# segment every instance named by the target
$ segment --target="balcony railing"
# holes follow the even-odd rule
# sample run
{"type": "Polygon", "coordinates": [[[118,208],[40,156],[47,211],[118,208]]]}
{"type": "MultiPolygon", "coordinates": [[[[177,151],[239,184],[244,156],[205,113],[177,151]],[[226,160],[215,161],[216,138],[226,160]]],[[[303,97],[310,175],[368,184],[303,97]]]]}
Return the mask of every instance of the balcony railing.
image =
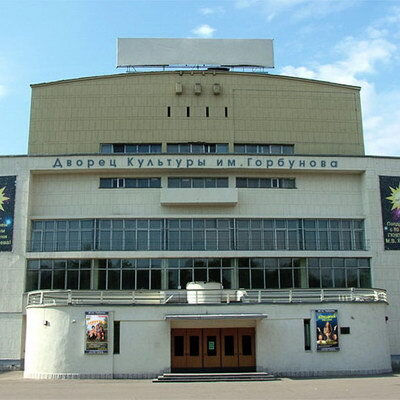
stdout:
{"type": "Polygon", "coordinates": [[[385,290],[371,288],[367,289],[355,288],[348,288],[338,289],[288,289],[266,290],[247,290],[243,289],[235,290],[207,289],[186,290],[144,291],[83,291],[61,290],[47,290],[28,292],[27,297],[27,306],[104,305],[169,304],[173,303],[188,304],[221,304],[240,303],[255,304],[259,303],[276,304],[316,303],[333,302],[387,302],[387,295],[385,290]]]}

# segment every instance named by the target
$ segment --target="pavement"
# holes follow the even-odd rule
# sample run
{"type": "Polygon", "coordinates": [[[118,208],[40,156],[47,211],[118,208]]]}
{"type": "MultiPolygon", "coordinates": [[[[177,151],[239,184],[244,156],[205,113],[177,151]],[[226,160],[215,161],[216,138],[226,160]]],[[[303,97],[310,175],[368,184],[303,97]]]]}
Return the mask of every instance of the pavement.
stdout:
{"type": "Polygon", "coordinates": [[[315,399],[322,400],[341,399],[349,399],[400,400],[400,374],[395,374],[371,377],[294,379],[286,378],[277,381],[263,382],[229,382],[207,383],[154,383],[150,380],[41,380],[23,379],[22,372],[16,371],[0,372],[0,399],[20,400],[24,399],[35,400],[62,400],[67,399],[100,400],[110,400],[114,399],[129,400],[229,400],[241,399],[250,400],[277,400],[286,399],[290,400],[315,399]]]}

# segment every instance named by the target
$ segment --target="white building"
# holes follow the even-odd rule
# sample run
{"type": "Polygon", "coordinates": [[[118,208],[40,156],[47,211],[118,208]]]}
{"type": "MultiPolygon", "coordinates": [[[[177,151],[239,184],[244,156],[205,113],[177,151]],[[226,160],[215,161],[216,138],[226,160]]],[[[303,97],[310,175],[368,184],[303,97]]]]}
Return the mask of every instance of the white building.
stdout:
{"type": "Polygon", "coordinates": [[[0,156],[0,368],[25,365],[25,376],[36,378],[73,377],[152,377],[166,371],[265,371],[283,375],[373,374],[390,372],[400,350],[399,276],[397,251],[400,247],[397,194],[400,180],[399,158],[364,156],[359,87],[296,78],[213,68],[129,73],[32,85],[32,106],[28,156],[0,156]]]}

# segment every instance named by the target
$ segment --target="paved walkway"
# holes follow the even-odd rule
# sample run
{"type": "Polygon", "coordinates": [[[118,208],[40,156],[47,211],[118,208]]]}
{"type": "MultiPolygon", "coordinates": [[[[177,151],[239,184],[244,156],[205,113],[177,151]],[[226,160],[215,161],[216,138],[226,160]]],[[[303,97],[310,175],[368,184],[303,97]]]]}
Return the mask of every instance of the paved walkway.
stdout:
{"type": "Polygon", "coordinates": [[[285,399],[302,400],[358,399],[391,400],[400,400],[400,374],[376,377],[360,378],[300,379],[283,379],[279,381],[265,382],[203,383],[168,383],[154,384],[148,380],[23,380],[21,372],[2,372],[0,376],[0,400],[20,400],[25,399],[34,400],[95,399],[110,400],[114,399],[133,400],[230,400],[238,399],[251,400],[262,400],[266,399],[277,400],[285,399]]]}

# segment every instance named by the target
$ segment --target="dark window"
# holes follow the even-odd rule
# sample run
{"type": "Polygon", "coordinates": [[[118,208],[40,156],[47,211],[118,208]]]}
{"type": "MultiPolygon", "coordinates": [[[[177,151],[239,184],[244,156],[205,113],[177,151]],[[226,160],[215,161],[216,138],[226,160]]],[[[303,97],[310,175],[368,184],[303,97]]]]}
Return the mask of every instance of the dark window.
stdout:
{"type": "Polygon", "coordinates": [[[209,107],[206,107],[205,113],[206,117],[209,117],[209,107]]]}
{"type": "Polygon", "coordinates": [[[224,111],[225,113],[225,118],[229,117],[228,116],[228,107],[225,107],[224,111]]]}
{"type": "Polygon", "coordinates": [[[216,336],[207,336],[207,356],[216,356],[217,354],[217,347],[216,336]]]}
{"type": "Polygon", "coordinates": [[[199,356],[200,352],[199,340],[200,340],[199,336],[195,335],[197,336],[189,336],[189,355],[192,356],[199,356]]]}
{"type": "Polygon", "coordinates": [[[250,335],[243,335],[242,338],[242,354],[245,356],[251,356],[252,354],[252,336],[250,335]]]}
{"type": "Polygon", "coordinates": [[[304,328],[304,349],[307,351],[311,350],[311,336],[310,323],[310,319],[305,319],[303,320],[304,328]]]}
{"type": "Polygon", "coordinates": [[[171,117],[171,108],[169,105],[167,108],[167,117],[171,117]]]}
{"type": "Polygon", "coordinates": [[[184,336],[174,336],[174,356],[184,356],[184,336]]]}
{"type": "Polygon", "coordinates": [[[234,336],[230,335],[226,335],[225,337],[224,335],[224,355],[227,356],[234,356],[234,336]]]}
{"type": "Polygon", "coordinates": [[[190,107],[188,107],[190,106],[186,107],[186,116],[189,117],[190,117],[190,107]]]}
{"type": "Polygon", "coordinates": [[[113,343],[113,354],[120,354],[120,321],[114,321],[113,343]]]}

